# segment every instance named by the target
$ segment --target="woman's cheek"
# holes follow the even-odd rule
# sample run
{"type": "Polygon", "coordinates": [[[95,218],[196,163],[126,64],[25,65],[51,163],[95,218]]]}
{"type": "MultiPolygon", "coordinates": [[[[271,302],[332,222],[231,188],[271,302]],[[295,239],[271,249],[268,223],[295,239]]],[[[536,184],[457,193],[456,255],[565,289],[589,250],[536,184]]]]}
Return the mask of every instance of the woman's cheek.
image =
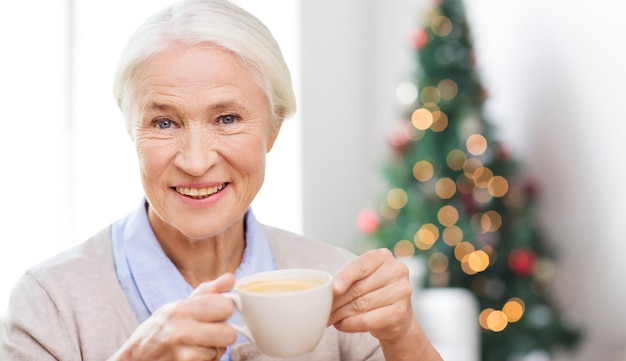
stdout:
{"type": "Polygon", "coordinates": [[[159,152],[159,148],[158,143],[153,140],[146,137],[138,136],[135,142],[136,150],[140,167],[143,173],[148,172],[152,169],[159,166],[158,165],[162,160],[158,159],[164,156],[163,152],[159,152]]]}

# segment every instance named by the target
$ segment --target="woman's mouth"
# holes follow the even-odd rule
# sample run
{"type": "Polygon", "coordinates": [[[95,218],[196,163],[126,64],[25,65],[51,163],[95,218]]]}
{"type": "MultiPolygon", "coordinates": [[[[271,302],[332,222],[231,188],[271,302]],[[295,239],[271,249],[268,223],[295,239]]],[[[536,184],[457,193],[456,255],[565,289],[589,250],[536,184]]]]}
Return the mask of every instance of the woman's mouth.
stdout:
{"type": "Polygon", "coordinates": [[[221,185],[212,187],[197,188],[183,187],[175,187],[176,192],[182,195],[195,199],[203,199],[207,198],[216,193],[222,190],[226,185],[226,183],[221,185]]]}

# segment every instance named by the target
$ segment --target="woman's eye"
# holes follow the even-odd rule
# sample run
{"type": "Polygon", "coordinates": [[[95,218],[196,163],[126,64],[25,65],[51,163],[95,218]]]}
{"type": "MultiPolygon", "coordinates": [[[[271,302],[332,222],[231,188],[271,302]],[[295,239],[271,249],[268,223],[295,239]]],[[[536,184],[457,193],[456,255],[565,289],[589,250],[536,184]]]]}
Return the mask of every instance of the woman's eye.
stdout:
{"type": "Polygon", "coordinates": [[[169,119],[158,119],[156,122],[156,127],[160,129],[167,129],[172,127],[173,126],[173,122],[169,119]]]}
{"type": "Polygon", "coordinates": [[[230,124],[235,123],[238,119],[238,117],[234,115],[224,115],[219,117],[220,121],[221,119],[222,124],[230,124]]]}

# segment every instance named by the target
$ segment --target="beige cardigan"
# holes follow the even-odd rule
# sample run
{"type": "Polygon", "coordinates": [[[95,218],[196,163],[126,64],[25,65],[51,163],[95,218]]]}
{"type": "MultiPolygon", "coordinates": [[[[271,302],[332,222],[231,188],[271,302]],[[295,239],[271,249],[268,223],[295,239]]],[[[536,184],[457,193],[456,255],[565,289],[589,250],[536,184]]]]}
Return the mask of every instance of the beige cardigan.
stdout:
{"type": "MultiPolygon", "coordinates": [[[[106,361],[127,340],[138,324],[116,277],[111,247],[110,228],[107,227],[85,242],[29,270],[17,283],[13,289],[6,317],[6,329],[0,355],[1,361],[42,361],[51,360],[74,361],[106,361]]],[[[276,228],[263,226],[270,243],[278,268],[296,268],[301,267],[322,269],[333,273],[342,265],[354,256],[347,251],[276,228]]],[[[347,360],[384,360],[379,344],[369,333],[352,334],[342,333],[329,326],[316,350],[305,356],[280,360],[317,361],[347,360]]],[[[233,347],[231,360],[278,360],[261,354],[254,345],[248,343],[233,347]]]]}

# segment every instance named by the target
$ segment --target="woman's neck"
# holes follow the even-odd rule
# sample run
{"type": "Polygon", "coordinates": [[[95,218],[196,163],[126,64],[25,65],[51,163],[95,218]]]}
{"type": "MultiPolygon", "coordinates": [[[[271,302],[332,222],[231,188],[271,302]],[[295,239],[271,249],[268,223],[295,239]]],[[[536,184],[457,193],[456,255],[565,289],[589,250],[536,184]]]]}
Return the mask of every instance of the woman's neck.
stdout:
{"type": "Polygon", "coordinates": [[[201,283],[212,280],[225,273],[234,273],[241,261],[245,247],[245,235],[244,218],[236,222],[222,233],[203,239],[190,239],[175,228],[158,221],[150,221],[156,237],[166,255],[173,263],[188,283],[194,288],[201,283]]]}

